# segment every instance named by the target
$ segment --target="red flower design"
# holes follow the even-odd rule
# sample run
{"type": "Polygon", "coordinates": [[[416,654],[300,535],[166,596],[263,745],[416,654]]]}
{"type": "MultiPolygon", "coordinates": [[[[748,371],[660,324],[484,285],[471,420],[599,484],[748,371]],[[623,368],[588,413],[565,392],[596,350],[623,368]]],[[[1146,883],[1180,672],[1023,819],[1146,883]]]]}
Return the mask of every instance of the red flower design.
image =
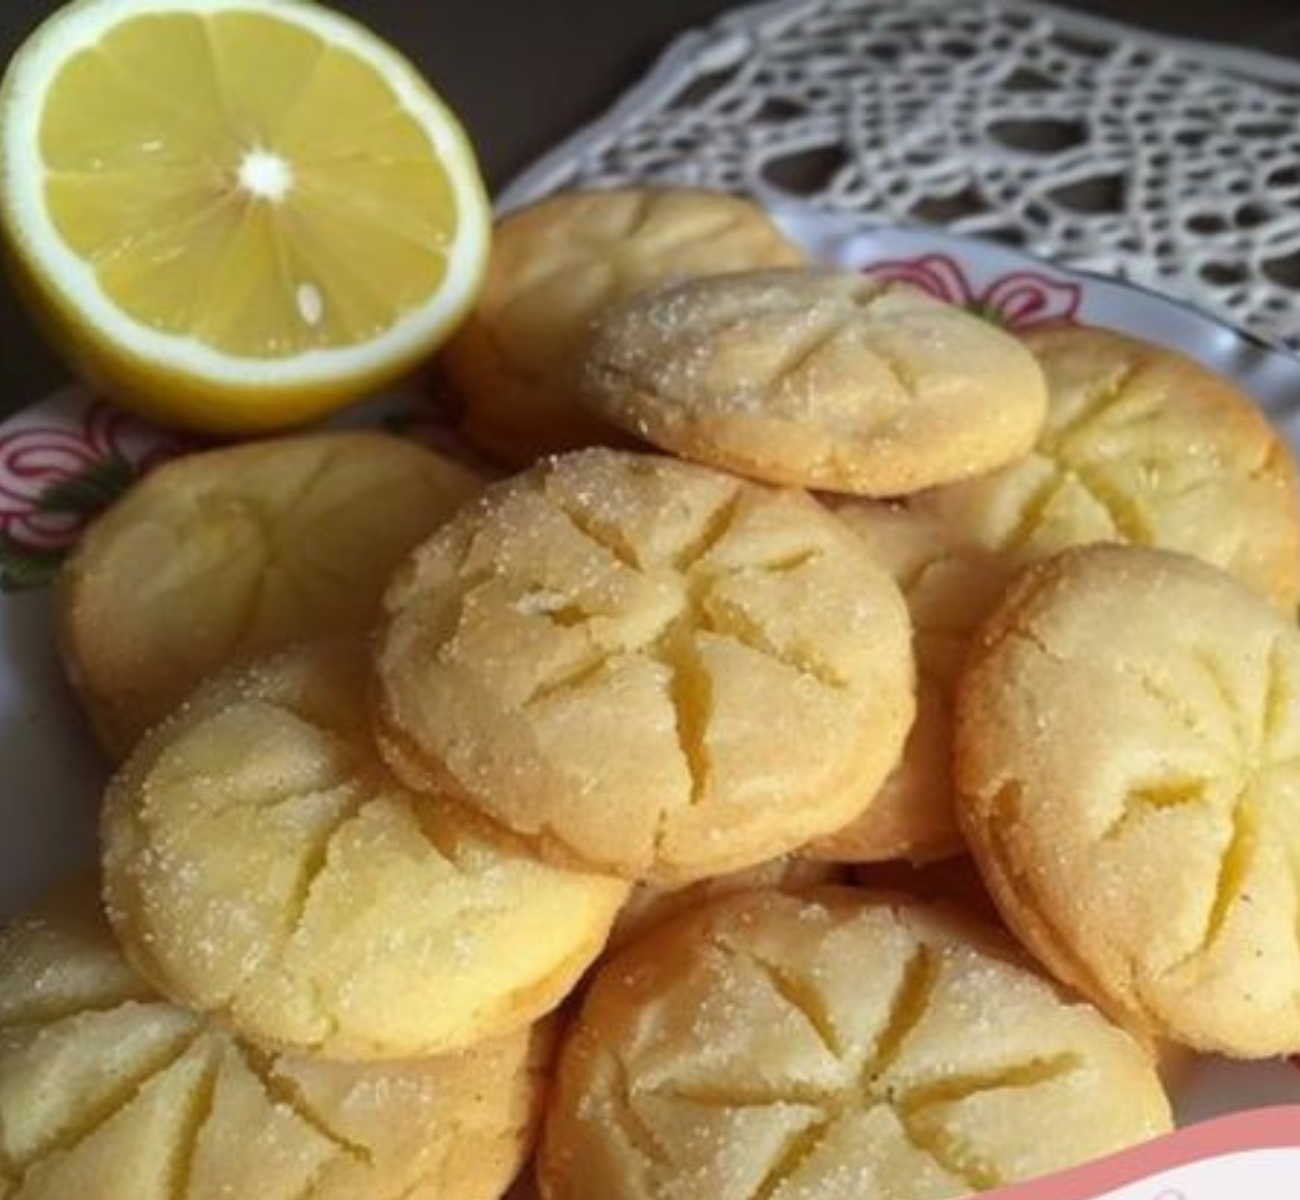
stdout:
{"type": "Polygon", "coordinates": [[[975,288],[961,265],[951,256],[935,253],[909,259],[889,260],[867,264],[861,269],[870,276],[881,281],[903,281],[920,288],[940,300],[963,307],[1008,328],[1020,331],[1044,325],[1070,322],[1076,318],[1083,296],[1083,288],[1077,283],[1063,280],[1044,273],[1029,271],[1018,271],[999,277],[982,289],[975,288]]]}
{"type": "Polygon", "coordinates": [[[1058,280],[1038,273],[1023,271],[1001,277],[986,289],[980,301],[984,308],[998,314],[1004,323],[1012,329],[1023,330],[1043,325],[1064,323],[1075,319],[1082,299],[1082,287],[1077,283],[1058,280]]]}
{"type": "Polygon", "coordinates": [[[102,403],[93,401],[64,421],[56,417],[34,424],[20,424],[0,434],[0,534],[9,553],[53,557],[70,547],[85,524],[136,477],[186,446],[185,439],[158,431],[102,403]]]}
{"type": "Polygon", "coordinates": [[[881,282],[907,282],[946,302],[965,307],[975,304],[978,299],[960,265],[948,255],[931,254],[912,259],[887,260],[868,264],[862,268],[864,273],[881,282]]]}

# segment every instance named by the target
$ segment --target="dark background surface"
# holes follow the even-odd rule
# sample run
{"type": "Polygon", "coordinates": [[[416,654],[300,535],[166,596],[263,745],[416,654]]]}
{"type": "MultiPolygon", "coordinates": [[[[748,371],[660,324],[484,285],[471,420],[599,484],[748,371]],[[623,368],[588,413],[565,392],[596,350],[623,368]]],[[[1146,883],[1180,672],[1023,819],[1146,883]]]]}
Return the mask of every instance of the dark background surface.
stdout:
{"type": "MultiPolygon", "coordinates": [[[[361,18],[415,59],[461,116],[477,145],[490,185],[498,187],[562,136],[596,115],[650,66],[657,54],[674,35],[736,6],[726,0],[334,0],[335,5],[361,18]]],[[[1300,0],[1074,0],[1066,6],[1174,34],[1256,47],[1300,59],[1300,0]]],[[[8,284],[0,284],[0,416],[43,397],[67,374],[21,315],[8,284]]],[[[0,56],[5,62],[28,32],[60,4],[55,0],[0,0],[0,56]]]]}

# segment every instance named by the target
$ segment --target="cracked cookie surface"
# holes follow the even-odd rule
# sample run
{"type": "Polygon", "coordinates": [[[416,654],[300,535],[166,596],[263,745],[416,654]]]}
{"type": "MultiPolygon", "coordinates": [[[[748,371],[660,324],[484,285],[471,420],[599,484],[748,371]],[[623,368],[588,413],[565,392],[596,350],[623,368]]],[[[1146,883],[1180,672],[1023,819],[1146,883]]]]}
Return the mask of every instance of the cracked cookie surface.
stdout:
{"type": "Polygon", "coordinates": [[[853,271],[793,269],[746,272],[663,287],[634,298],[601,317],[580,359],[582,395],[593,409],[626,431],[687,458],[767,482],[876,496],[904,495],[1000,467],[1031,449],[1043,423],[1047,395],[1041,369],[1026,348],[1008,333],[906,285],[876,283],[853,271]]]}
{"type": "Polygon", "coordinates": [[[938,1200],[998,1187],[1100,1156],[1168,1131],[1171,1117],[1151,1060],[1135,1041],[1082,1002],[1070,1002],[1022,964],[1010,943],[950,910],[847,889],[818,889],[799,896],[760,892],[723,900],[654,933],[603,966],[567,1039],[546,1120],[538,1172],[545,1200],[661,1200],[938,1200]]]}
{"type": "Polygon", "coordinates": [[[508,215],[496,225],[488,274],[475,309],[438,359],[465,409],[466,428],[476,440],[508,461],[524,465],[541,454],[609,442],[618,432],[581,405],[573,387],[569,359],[586,334],[590,321],[609,305],[662,282],[767,266],[798,265],[804,256],[757,205],[740,197],[695,189],[622,189],[562,193],[508,215]]]}
{"type": "Polygon", "coordinates": [[[1300,1051],[1300,632],[1259,596],[1225,573],[1187,556],[1124,546],[1072,550],[1028,572],[977,636],[957,693],[956,752],[959,816],[989,887],[1009,924],[1057,975],[1136,1028],[1201,1049],[1250,1058],[1300,1051]]]}
{"type": "Polygon", "coordinates": [[[143,733],[166,716],[207,675],[236,657],[273,651],[299,640],[363,629],[375,618],[387,579],[405,554],[483,485],[469,469],[407,441],[369,431],[294,437],[191,455],[157,468],[92,525],[62,575],[58,596],[61,643],[68,669],[103,744],[114,758],[123,759],[143,733]]]}
{"type": "Polygon", "coordinates": [[[547,1036],[526,1030],[439,1058],[388,1065],[344,1065],[274,1054],[253,1047],[162,999],[124,961],[102,916],[92,882],[65,889],[36,911],[10,924],[0,935],[0,1192],[9,1200],[208,1200],[229,1196],[290,1200],[497,1200],[527,1156],[540,1106],[547,1036]]]}
{"type": "Polygon", "coordinates": [[[379,644],[377,724],[384,754],[411,786],[446,789],[558,859],[670,886],[758,864],[847,823],[866,807],[899,754],[913,712],[913,670],[906,608],[894,584],[838,521],[804,493],[766,489],[708,469],[657,456],[593,450],[554,459],[490,491],[423,546],[393,582],[379,644]]]}
{"type": "Polygon", "coordinates": [[[1290,612],[1300,596],[1300,508],[1291,454],[1256,406],[1201,366],[1159,348],[1104,330],[1079,327],[1032,334],[1026,339],[1044,367],[1051,397],[1046,425],[1034,451],[1021,461],[979,479],[929,492],[895,506],[844,500],[836,514],[862,537],[904,590],[914,626],[918,677],[918,715],[900,766],[864,818],[816,850],[835,860],[868,861],[895,856],[930,858],[959,846],[951,783],[951,705],[956,676],[970,636],[994,608],[1018,571],[1066,548],[1101,541],[1155,546],[1190,553],[1229,571],[1290,612]]]}
{"type": "Polygon", "coordinates": [[[1031,454],[989,475],[914,498],[908,504],[932,524],[945,526],[953,543],[981,549],[1006,561],[1008,573],[1073,546],[1107,541],[1185,552],[1225,569],[1292,614],[1300,600],[1300,491],[1293,454],[1259,407],[1232,384],[1196,362],[1167,349],[1103,329],[1073,327],[1027,334],[1024,340],[1042,364],[1051,394],[1046,424],[1031,454]]]}
{"type": "Polygon", "coordinates": [[[369,664],[361,647],[335,644],[292,651],[214,680],[143,742],[110,787],[102,821],[106,899],[110,916],[133,962],[161,992],[262,1044],[340,1059],[397,1058],[443,1052],[526,1025],[557,1005],[602,948],[628,888],[618,880],[547,866],[502,833],[482,829],[458,808],[405,790],[381,762],[372,744],[366,702],[369,664]]]}

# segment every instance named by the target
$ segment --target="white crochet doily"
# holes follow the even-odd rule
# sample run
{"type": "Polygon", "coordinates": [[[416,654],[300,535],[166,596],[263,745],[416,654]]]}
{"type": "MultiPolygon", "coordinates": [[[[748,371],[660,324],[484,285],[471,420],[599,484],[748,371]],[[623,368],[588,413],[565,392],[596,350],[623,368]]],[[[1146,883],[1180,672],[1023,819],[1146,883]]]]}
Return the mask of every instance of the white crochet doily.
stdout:
{"type": "Polygon", "coordinates": [[[1022,0],[779,0],[732,13],[707,29],[684,36],[608,116],[582,131],[525,173],[501,198],[505,209],[560,188],[636,181],[703,185],[747,192],[769,205],[800,201],[893,223],[922,223],[1004,240],[1067,264],[1131,279],[1203,306],[1268,340],[1300,350],[1300,64],[1162,37],[1022,0]]]}

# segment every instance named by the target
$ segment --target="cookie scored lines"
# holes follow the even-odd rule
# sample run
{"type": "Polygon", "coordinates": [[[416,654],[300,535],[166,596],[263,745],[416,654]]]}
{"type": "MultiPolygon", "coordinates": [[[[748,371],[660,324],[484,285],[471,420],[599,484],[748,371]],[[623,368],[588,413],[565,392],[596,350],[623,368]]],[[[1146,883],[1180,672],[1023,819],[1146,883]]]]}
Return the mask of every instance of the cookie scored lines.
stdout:
{"type": "MultiPolygon", "coordinates": [[[[295,837],[303,840],[297,872],[285,897],[281,919],[266,928],[261,956],[247,964],[240,978],[231,980],[220,1000],[209,1008],[215,1015],[227,1012],[241,1002],[244,981],[264,971],[270,959],[283,958],[301,943],[311,903],[337,866],[333,852],[342,837],[374,808],[393,802],[393,785],[384,777],[382,768],[367,764],[356,748],[354,731],[330,727],[322,718],[308,715],[288,702],[258,696],[245,702],[259,709],[289,719],[309,737],[314,738],[327,757],[338,760],[332,768],[338,779],[325,787],[284,785],[243,798],[226,791],[221,807],[229,813],[244,807],[268,814],[279,808],[317,804],[334,809],[308,839],[302,826],[295,826],[295,837]]],[[[416,818],[422,838],[432,853],[458,875],[472,874],[453,839],[439,836],[435,817],[417,811],[416,818]]],[[[314,1040],[322,1044],[337,1033],[339,1020],[322,994],[311,989],[312,1015],[322,1030],[314,1040]]],[[[201,772],[171,776],[164,783],[169,792],[214,786],[210,775],[201,772]]],[[[156,850],[154,861],[182,887],[188,866],[184,861],[169,861],[164,850],[156,850]]],[[[472,911],[495,913],[500,903],[486,890],[472,911]]],[[[153,825],[148,799],[137,819],[153,825]]],[[[194,943],[200,953],[217,952],[219,946],[194,943]]]]}
{"type": "MultiPolygon", "coordinates": [[[[175,1200],[185,1200],[190,1191],[190,1175],[200,1139],[212,1119],[220,1077],[225,1069],[242,1067],[258,1082],[269,1109],[288,1112],[330,1148],[330,1153],[315,1169],[300,1194],[309,1196],[321,1174],[342,1156],[367,1166],[374,1166],[374,1151],[342,1135],[308,1100],[300,1087],[277,1070],[276,1057],[240,1043],[194,1018],[189,1027],[145,1057],[96,1103],[87,1107],[71,1125],[44,1142],[35,1154],[23,1161],[0,1160],[0,1177],[11,1183],[15,1200],[20,1200],[28,1176],[44,1164],[71,1152],[144,1097],[151,1087],[159,1086],[177,1072],[198,1071],[187,1095],[188,1107],[168,1156],[171,1166],[169,1194],[175,1200]]],[[[163,1001],[139,1001],[132,994],[113,1006],[103,997],[96,1009],[78,1009],[69,1003],[67,1012],[48,1019],[6,1021],[0,1025],[0,1036],[14,1030],[52,1032],[83,1017],[110,1016],[133,1010],[180,1014],[163,1001]]]]}
{"type": "Polygon", "coordinates": [[[1105,514],[1117,535],[1136,544],[1151,544],[1152,532],[1147,518],[1135,500],[1107,480],[1101,466],[1076,449],[1077,444],[1095,432],[1127,430],[1152,418],[1157,409],[1149,404],[1116,419],[1131,399],[1132,387],[1144,368],[1136,363],[1121,367],[1114,376],[1101,382],[1059,428],[1053,428],[1049,407],[1049,421],[1027,462],[1045,465],[1050,473],[1023,503],[1017,523],[1000,541],[1000,549],[1011,552],[1022,551],[1031,546],[1044,525],[1053,503],[1074,485],[1105,514]]]}
{"type": "Polygon", "coordinates": [[[637,1107],[641,1097],[728,1111],[751,1109],[805,1109],[806,1122],[786,1136],[748,1200],[772,1200],[821,1147],[840,1122],[882,1108],[889,1110],[906,1142],[936,1166],[975,1192],[1005,1184],[974,1146],[964,1145],[931,1117],[936,1106],[961,1102],[989,1092],[1037,1087],[1081,1070],[1085,1064],[1071,1051],[1022,1061],[979,1072],[941,1075],[902,1086],[890,1076],[908,1041],[927,1016],[941,984],[944,953],[924,944],[916,947],[902,968],[882,1022],[869,1047],[858,1054],[842,1043],[832,1014],[813,989],[793,971],[715,935],[707,941],[704,951],[731,971],[738,967],[759,977],[783,1006],[804,1023],[841,1071],[836,1085],[785,1083],[753,1087],[668,1084],[636,1091],[625,1063],[615,1056],[611,1065],[619,1078],[614,1116],[632,1149],[651,1164],[669,1156],[637,1107]]]}
{"type": "MultiPolygon", "coordinates": [[[[1098,846],[1119,842],[1151,812],[1209,806],[1223,815],[1214,887],[1199,938],[1183,955],[1160,970],[1162,976],[1175,973],[1209,953],[1225,929],[1234,906],[1246,897],[1260,845],[1270,841],[1273,824],[1282,819],[1276,803],[1266,804],[1260,798],[1277,786],[1277,775],[1291,775],[1300,794],[1300,739],[1291,749],[1276,749],[1286,735],[1281,723],[1288,704],[1297,699],[1284,664],[1286,650],[1276,637],[1264,655],[1257,715],[1252,715],[1215,652],[1203,646],[1189,649],[1199,687],[1183,690],[1146,668],[1123,672],[1197,747],[1209,746],[1217,763],[1213,773],[1171,771],[1165,779],[1142,778],[1130,784],[1119,799],[1116,814],[1095,838],[1098,846]]],[[[1295,940],[1300,948],[1300,852],[1285,855],[1296,913],[1295,940]]],[[[1011,635],[1045,657],[1061,661],[1046,642],[1024,628],[1011,635]]],[[[1278,844],[1284,845],[1290,835],[1284,831],[1278,844]]],[[[1012,810],[1006,820],[1019,820],[1012,810]]]]}
{"type": "MultiPolygon", "coordinates": [[[[1233,797],[1228,815],[1229,836],[1220,854],[1213,901],[1200,942],[1173,970],[1209,952],[1225,928],[1235,904],[1249,900],[1248,890],[1261,844],[1272,841],[1271,829],[1279,819],[1276,803],[1265,803],[1262,797],[1279,786],[1278,775],[1289,776],[1300,786],[1300,747],[1279,753],[1278,744],[1286,737],[1283,723],[1286,709],[1295,699],[1290,690],[1281,642],[1276,638],[1267,651],[1257,719],[1253,725],[1239,694],[1211,651],[1198,652],[1198,660],[1222,706],[1230,713],[1238,749],[1231,780],[1233,797]]],[[[1290,878],[1293,900],[1300,923],[1300,851],[1286,854],[1286,869],[1290,878]]],[[[1292,831],[1283,829],[1276,841],[1283,846],[1295,838],[1292,831]]],[[[1300,926],[1295,940],[1300,948],[1300,926]]]]}
{"type": "MultiPolygon", "coordinates": [[[[1076,449],[1077,443],[1101,431],[1118,432],[1158,418],[1160,406],[1148,402],[1129,414],[1123,411],[1132,399],[1132,389],[1147,368],[1140,362],[1121,366],[1111,378],[1101,381],[1058,429],[1049,424],[1025,462],[1043,465],[1049,473],[1018,506],[1018,515],[1012,526],[998,537],[993,548],[996,553],[1014,557],[1031,550],[1042,530],[1054,502],[1072,485],[1080,489],[1103,512],[1117,536],[1135,545],[1154,545],[1158,540],[1149,518],[1135,499],[1103,477],[1106,464],[1097,464],[1076,449]]],[[[910,600],[932,572],[967,567],[970,551],[957,547],[941,549],[918,563],[897,582],[910,600]]],[[[1180,498],[1211,483],[1208,477],[1175,494],[1163,493],[1162,499],[1180,498]]],[[[969,629],[927,629],[923,632],[965,638],[969,629]]],[[[1023,465],[1008,468],[1009,477],[1024,469],[1023,465]]],[[[925,671],[927,656],[921,656],[917,668],[925,671]]],[[[982,489],[986,482],[977,480],[971,487],[982,489]]]]}
{"type": "Polygon", "coordinates": [[[33,1166],[54,1154],[71,1149],[131,1103],[150,1080],[166,1072],[187,1055],[205,1033],[196,1019],[177,1012],[163,1002],[146,999],[144,989],[128,986],[115,987],[82,1002],[82,995],[74,994],[53,997],[41,986],[36,1008],[28,1003],[0,1022],[0,1040],[11,1042],[16,1038],[34,1043],[60,1029],[76,1024],[94,1025],[133,1011],[145,1017],[151,1012],[182,1017],[174,1030],[161,1032],[155,1044],[136,1053],[133,1069],[121,1071],[121,1080],[109,1089],[79,1119],[46,1140],[28,1157],[14,1156],[0,1148],[0,1175],[20,1181],[33,1166]]]}
{"type": "MultiPolygon", "coordinates": [[[[817,564],[827,551],[815,541],[766,561],[747,562],[741,567],[719,567],[709,562],[711,553],[728,539],[743,517],[748,494],[744,485],[736,485],[702,517],[691,536],[675,547],[667,562],[655,562],[651,553],[626,535],[616,521],[600,521],[580,505],[544,484],[544,499],[580,539],[606,561],[612,570],[627,572],[650,585],[672,592],[672,603],[658,621],[630,639],[615,637],[602,619],[621,616],[618,611],[584,607],[577,597],[560,591],[535,576],[522,578],[516,611],[585,634],[590,652],[552,677],[541,679],[523,703],[525,709],[563,697],[632,659],[650,661],[667,669],[666,697],[674,710],[679,748],[691,782],[691,803],[703,802],[709,774],[707,747],[709,673],[699,656],[700,636],[728,639],[828,689],[846,690],[850,682],[810,647],[786,645],[719,592],[727,581],[755,573],[783,575],[817,564]]],[[[459,611],[447,624],[439,652],[455,639],[466,604],[477,590],[495,587],[504,573],[499,566],[462,580],[459,611]]]]}
{"type": "MultiPolygon", "coordinates": [[[[568,255],[543,267],[538,273],[525,275],[523,285],[512,295],[499,314],[500,323],[508,324],[521,309],[525,310],[580,271],[584,275],[597,270],[602,275],[605,293],[615,295],[644,288],[649,272],[635,266],[637,258],[675,258],[687,263],[695,259],[696,247],[714,247],[719,241],[750,228],[748,213],[724,214],[718,221],[693,222],[683,228],[680,219],[669,226],[664,237],[651,243],[645,240],[657,216],[658,202],[650,192],[636,193],[619,228],[611,233],[589,228],[588,224],[579,224],[566,231],[566,244],[587,251],[587,256],[568,255]],[[626,248],[631,245],[636,249],[630,258],[626,248]]],[[[497,323],[484,323],[484,331],[499,354],[508,359],[507,347],[497,323]]]]}
{"type": "MultiPolygon", "coordinates": [[[[1048,425],[1025,463],[1044,466],[1049,472],[1022,503],[1016,523],[997,540],[1000,551],[1019,554],[1033,547],[1055,502],[1073,486],[1102,512],[1117,537],[1133,545],[1154,546],[1161,542],[1151,513],[1143,503],[1144,494],[1157,509],[1163,504],[1184,501],[1199,492],[1214,491],[1218,477],[1215,471],[1202,471],[1176,489],[1161,480],[1188,463],[1182,438],[1176,447],[1157,437],[1143,447],[1144,457],[1134,468],[1141,473],[1142,489],[1111,479],[1111,472],[1131,466],[1127,455],[1101,458],[1089,451],[1086,442],[1097,435],[1127,434],[1144,425],[1159,426],[1167,404],[1175,403],[1163,391],[1134,403],[1134,390],[1153,369],[1152,363],[1134,362],[1119,367],[1111,378],[1100,382],[1060,427],[1053,427],[1050,407],[1048,425]]],[[[1253,482],[1266,476],[1277,450],[1266,446],[1263,458],[1246,469],[1245,478],[1253,482]]],[[[1025,469],[1025,465],[1009,468],[1011,476],[1025,469]]]]}
{"type": "MultiPolygon", "coordinates": [[[[242,544],[241,553],[258,555],[258,569],[252,573],[252,586],[242,595],[237,615],[231,623],[224,656],[229,658],[250,642],[262,616],[266,599],[274,587],[286,588],[300,595],[312,595],[315,590],[310,584],[300,590],[299,574],[315,575],[336,590],[355,588],[356,581],[348,578],[332,564],[320,561],[309,553],[310,538],[296,536],[303,514],[308,514],[319,485],[344,461],[344,451],[329,449],[294,484],[291,496],[266,498],[256,492],[199,492],[194,511],[199,523],[236,516],[243,528],[252,531],[252,537],[242,544]]],[[[182,593],[195,586],[196,576],[188,575],[168,585],[170,591],[182,593]]],[[[230,570],[224,556],[208,568],[204,574],[230,570]]],[[[177,532],[182,533],[191,514],[187,513],[177,532]]]]}
{"type": "MultiPolygon", "coordinates": [[[[869,314],[876,304],[890,294],[890,287],[865,279],[855,280],[852,288],[811,301],[787,294],[780,283],[781,269],[769,269],[774,281],[754,296],[723,298],[732,302],[709,306],[697,298],[675,294],[659,298],[637,317],[649,329],[651,346],[667,340],[671,354],[665,362],[642,354],[635,361],[613,362],[607,357],[598,362],[600,375],[619,378],[671,401],[694,391],[695,374],[711,362],[718,346],[734,336],[743,337],[761,323],[768,343],[782,351],[772,362],[762,364],[754,379],[732,385],[724,395],[694,397],[707,408],[741,409],[750,404],[757,409],[767,396],[790,397],[806,406],[806,389],[790,387],[800,372],[815,370],[818,358],[842,339],[859,340],[890,376],[903,396],[917,393],[917,380],[909,365],[880,338],[862,336],[870,333],[869,314]],[[783,324],[769,329],[774,318],[782,318],[783,324]]],[[[896,413],[893,409],[880,414],[875,423],[887,423],[896,413]]]]}
{"type": "Polygon", "coordinates": [[[742,234],[751,227],[748,213],[725,213],[717,220],[693,221],[683,228],[680,217],[656,237],[654,230],[660,212],[649,193],[638,195],[637,211],[626,232],[613,240],[588,243],[602,255],[602,267],[608,272],[611,293],[622,296],[645,288],[648,276],[663,274],[655,265],[659,260],[674,260],[690,263],[710,258],[718,245],[736,233],[742,234]],[[652,269],[648,272],[638,261],[649,259],[652,269]],[[696,252],[701,248],[707,248],[702,256],[696,252]]]}

